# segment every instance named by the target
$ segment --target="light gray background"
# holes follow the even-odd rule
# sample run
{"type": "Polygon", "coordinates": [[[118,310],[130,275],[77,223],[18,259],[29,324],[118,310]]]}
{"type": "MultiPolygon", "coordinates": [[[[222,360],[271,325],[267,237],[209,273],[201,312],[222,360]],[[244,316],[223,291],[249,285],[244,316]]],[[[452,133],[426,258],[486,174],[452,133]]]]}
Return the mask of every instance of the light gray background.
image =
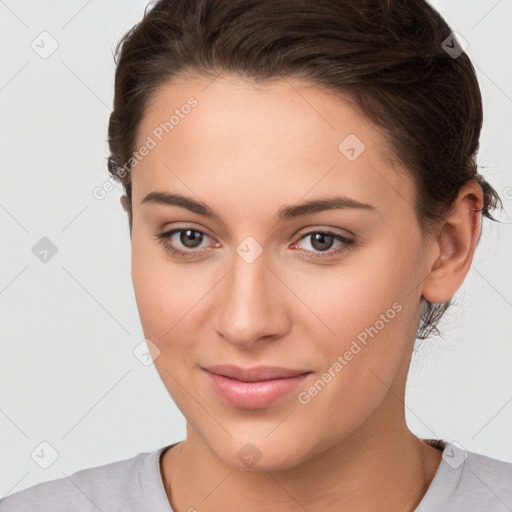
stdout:
{"type": "MultiPolygon", "coordinates": [[[[114,65],[112,54],[119,37],[142,17],[145,0],[36,1],[0,0],[0,165],[1,169],[0,206],[1,233],[0,314],[1,349],[0,358],[0,497],[39,483],[68,475],[77,470],[116,461],[184,439],[185,422],[160,380],[154,367],[142,364],[132,353],[143,339],[130,276],[130,245],[127,218],[118,201],[123,189],[118,184],[102,201],[94,198],[91,191],[107,181],[107,125],[113,94],[114,65]],[[59,251],[44,264],[31,251],[42,237],[48,237],[59,251]],[[47,31],[60,46],[45,60],[31,48],[32,41],[48,50],[52,42],[40,32],[47,31]],[[52,449],[40,444],[47,441],[59,455],[46,470],[39,465],[51,462],[52,449]]],[[[466,449],[512,462],[512,338],[510,331],[512,308],[512,226],[484,222],[484,233],[471,270],[444,322],[445,338],[434,337],[422,343],[413,359],[406,398],[407,421],[416,435],[456,441],[466,449]]],[[[438,0],[432,2],[470,45],[467,50],[477,69],[485,104],[485,120],[479,162],[485,175],[502,196],[507,211],[499,217],[509,223],[512,206],[512,0],[438,0]]]]}

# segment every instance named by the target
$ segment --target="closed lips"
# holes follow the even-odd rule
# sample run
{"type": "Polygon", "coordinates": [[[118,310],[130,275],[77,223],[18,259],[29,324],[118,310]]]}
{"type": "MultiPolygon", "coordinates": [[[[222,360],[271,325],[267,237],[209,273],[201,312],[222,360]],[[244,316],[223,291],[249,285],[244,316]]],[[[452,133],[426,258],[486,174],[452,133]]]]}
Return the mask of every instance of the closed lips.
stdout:
{"type": "Polygon", "coordinates": [[[245,368],[229,365],[218,365],[205,368],[208,372],[244,382],[256,382],[274,379],[280,379],[293,377],[311,372],[308,371],[291,369],[280,367],[261,366],[250,368],[245,368]]]}
{"type": "Polygon", "coordinates": [[[287,396],[312,373],[301,370],[296,370],[279,367],[262,367],[246,368],[224,365],[223,366],[207,367],[205,371],[208,381],[217,394],[225,403],[240,409],[259,409],[271,406],[287,396]]]}

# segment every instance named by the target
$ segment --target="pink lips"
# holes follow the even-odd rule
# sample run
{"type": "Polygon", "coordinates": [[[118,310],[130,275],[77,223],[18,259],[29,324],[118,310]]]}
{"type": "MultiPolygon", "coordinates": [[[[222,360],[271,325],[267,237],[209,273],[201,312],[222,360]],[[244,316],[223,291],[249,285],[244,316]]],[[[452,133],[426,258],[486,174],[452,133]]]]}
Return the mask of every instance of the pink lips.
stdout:
{"type": "Polygon", "coordinates": [[[298,386],[311,373],[300,370],[293,370],[285,368],[262,366],[246,369],[228,365],[219,365],[205,368],[206,375],[216,392],[228,403],[237,407],[248,409],[256,409],[268,406],[275,402],[298,386]]]}

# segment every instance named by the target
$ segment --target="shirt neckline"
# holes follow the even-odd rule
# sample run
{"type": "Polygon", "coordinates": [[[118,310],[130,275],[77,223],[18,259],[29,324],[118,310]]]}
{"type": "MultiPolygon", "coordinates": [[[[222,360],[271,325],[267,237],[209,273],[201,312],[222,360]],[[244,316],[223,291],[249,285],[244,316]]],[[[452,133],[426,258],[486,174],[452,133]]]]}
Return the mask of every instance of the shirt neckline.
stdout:
{"type": "Polygon", "coordinates": [[[151,502],[150,505],[159,511],[174,512],[166,493],[163,477],[160,465],[161,458],[166,451],[181,442],[181,441],[160,448],[150,453],[147,460],[148,470],[141,473],[140,479],[143,490],[143,494],[146,495],[151,502]]]}

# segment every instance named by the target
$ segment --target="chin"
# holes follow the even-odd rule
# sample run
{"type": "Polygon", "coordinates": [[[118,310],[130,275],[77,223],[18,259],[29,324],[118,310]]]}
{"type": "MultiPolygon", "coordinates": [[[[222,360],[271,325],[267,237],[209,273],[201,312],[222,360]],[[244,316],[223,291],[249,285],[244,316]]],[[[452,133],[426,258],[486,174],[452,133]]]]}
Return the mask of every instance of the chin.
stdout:
{"type": "Polygon", "coordinates": [[[240,470],[255,471],[278,471],[293,468],[308,458],[311,448],[305,445],[303,435],[296,439],[283,431],[272,439],[273,434],[266,438],[266,434],[257,433],[252,437],[246,435],[226,438],[222,441],[216,440],[207,440],[207,444],[212,452],[227,465],[240,470]]]}

